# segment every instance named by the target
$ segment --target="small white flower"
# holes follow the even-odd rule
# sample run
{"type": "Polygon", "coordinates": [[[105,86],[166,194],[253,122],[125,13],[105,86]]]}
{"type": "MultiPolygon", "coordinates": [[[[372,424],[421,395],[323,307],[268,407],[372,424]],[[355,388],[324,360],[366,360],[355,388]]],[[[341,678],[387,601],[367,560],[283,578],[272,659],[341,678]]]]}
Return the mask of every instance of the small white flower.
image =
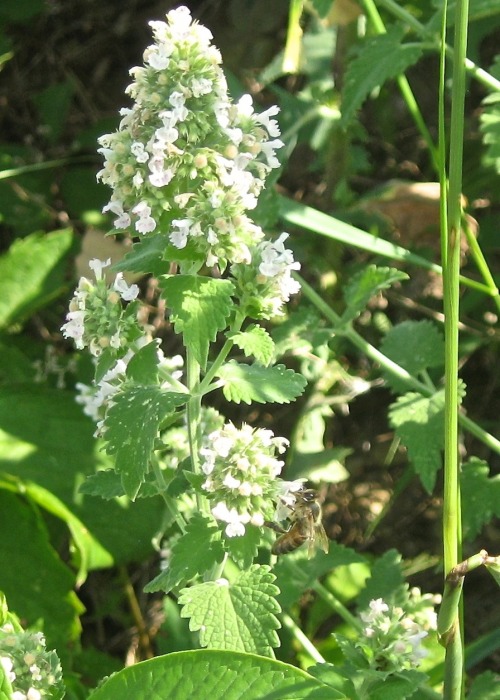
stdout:
{"type": "Polygon", "coordinates": [[[115,281],[113,285],[113,289],[118,292],[123,300],[127,301],[131,301],[137,298],[139,292],[139,288],[135,283],[129,286],[126,282],[123,277],[123,273],[119,272],[116,276],[115,281]]]}
{"type": "Polygon", "coordinates": [[[100,280],[103,279],[103,269],[111,265],[111,260],[109,257],[106,261],[102,261],[98,259],[91,259],[89,262],[89,266],[94,273],[96,280],[100,280]]]}

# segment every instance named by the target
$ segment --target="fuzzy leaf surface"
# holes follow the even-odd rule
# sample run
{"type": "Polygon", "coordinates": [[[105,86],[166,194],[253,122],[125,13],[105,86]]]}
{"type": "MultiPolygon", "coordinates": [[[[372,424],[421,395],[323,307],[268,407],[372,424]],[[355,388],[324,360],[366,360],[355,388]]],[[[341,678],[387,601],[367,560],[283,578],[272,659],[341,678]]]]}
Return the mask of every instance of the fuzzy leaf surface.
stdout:
{"type": "Polygon", "coordinates": [[[234,343],[243,351],[246,357],[254,357],[262,366],[268,366],[273,358],[275,350],[275,346],[271,337],[265,329],[257,325],[253,324],[244,331],[234,333],[229,336],[234,343]]]}
{"type": "Polygon", "coordinates": [[[113,397],[114,405],[109,409],[106,419],[106,429],[105,437],[107,444],[106,450],[108,454],[116,454],[115,468],[121,474],[122,482],[126,494],[131,498],[135,498],[149,468],[150,459],[158,433],[159,427],[166,417],[174,412],[177,407],[185,403],[188,397],[182,394],[171,392],[166,392],[155,386],[133,386],[122,391],[113,397]],[[141,429],[137,430],[138,425],[141,429]]]}
{"type": "Polygon", "coordinates": [[[223,392],[226,399],[238,403],[243,402],[249,404],[253,402],[260,403],[289,403],[302,394],[306,385],[305,377],[282,365],[276,365],[272,367],[264,367],[258,364],[250,365],[240,364],[234,361],[230,361],[221,367],[216,375],[224,381],[223,392]]]}
{"type": "Polygon", "coordinates": [[[387,80],[403,74],[407,68],[417,62],[422,54],[422,47],[417,44],[402,44],[404,30],[398,26],[390,27],[386,33],[372,37],[361,43],[358,55],[349,64],[346,72],[342,100],[342,122],[344,127],[350,123],[356,111],[371,92],[376,88],[384,84],[387,80]]]}
{"type": "Polygon", "coordinates": [[[424,487],[430,494],[433,490],[437,474],[442,464],[441,454],[443,447],[444,436],[443,427],[444,391],[438,391],[431,397],[424,397],[419,393],[411,392],[399,397],[391,406],[389,412],[391,426],[395,428],[396,434],[408,450],[408,456],[414,467],[424,487]]]}
{"type": "Polygon", "coordinates": [[[394,283],[408,278],[407,274],[397,269],[385,267],[378,267],[374,265],[369,265],[359,272],[349,281],[344,290],[344,297],[347,307],[342,316],[343,323],[347,323],[355,319],[366,307],[371,298],[380,291],[389,287],[394,283]]]}
{"type": "MultiPolygon", "coordinates": [[[[416,321],[409,320],[396,325],[388,331],[381,343],[381,351],[392,360],[405,369],[415,378],[422,372],[430,368],[444,366],[444,339],[442,334],[435,324],[428,320],[416,321]]],[[[388,372],[384,374],[387,381],[395,391],[402,392],[406,391],[406,385],[388,372]]]]}
{"type": "Polygon", "coordinates": [[[222,561],[224,554],[224,548],[218,534],[219,530],[213,519],[195,513],[186,527],[186,531],[174,544],[167,569],[163,571],[144,588],[146,592],[164,591],[166,594],[179,585],[184,585],[198,574],[202,574],[208,570],[215,564],[222,561]]]}
{"type": "Polygon", "coordinates": [[[272,648],[278,646],[279,640],[275,630],[281,626],[275,614],[280,613],[280,608],[275,598],[279,590],[274,584],[275,577],[268,566],[253,565],[246,571],[241,572],[235,581],[231,583],[224,579],[199,584],[182,590],[178,602],[183,606],[181,616],[190,618],[189,627],[191,631],[200,631],[200,646],[236,651],[243,651],[269,657],[273,656],[272,648]]]}
{"type": "Polygon", "coordinates": [[[483,526],[494,517],[500,517],[500,474],[490,478],[488,464],[478,459],[471,459],[468,463],[464,464],[461,473],[460,479],[462,495],[462,512],[465,534],[468,540],[472,540],[479,534],[483,526]]]}
{"type": "Polygon", "coordinates": [[[189,347],[202,368],[206,367],[210,342],[215,341],[218,332],[224,330],[227,326],[232,309],[231,296],[234,291],[234,285],[228,280],[199,277],[188,275],[177,275],[162,279],[162,297],[166,299],[168,305],[172,311],[172,319],[176,333],[182,333],[185,345],[189,347]]]}
{"type": "Polygon", "coordinates": [[[300,669],[276,660],[238,652],[201,649],[167,654],[128,667],[106,679],[90,696],[88,700],[105,700],[149,698],[156,700],[170,698],[177,700],[276,700],[280,698],[288,700],[335,700],[347,697],[325,685],[300,669]]]}

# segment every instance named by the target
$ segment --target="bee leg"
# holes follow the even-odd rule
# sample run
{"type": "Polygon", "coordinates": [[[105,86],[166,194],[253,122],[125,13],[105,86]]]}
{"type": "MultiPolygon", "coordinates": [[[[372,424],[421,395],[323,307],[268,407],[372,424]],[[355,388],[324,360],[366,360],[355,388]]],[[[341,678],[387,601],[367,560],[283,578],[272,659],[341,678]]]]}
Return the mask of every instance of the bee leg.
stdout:
{"type": "Polygon", "coordinates": [[[280,526],[276,523],[271,521],[265,521],[264,524],[267,527],[280,534],[285,534],[287,531],[280,526]]]}

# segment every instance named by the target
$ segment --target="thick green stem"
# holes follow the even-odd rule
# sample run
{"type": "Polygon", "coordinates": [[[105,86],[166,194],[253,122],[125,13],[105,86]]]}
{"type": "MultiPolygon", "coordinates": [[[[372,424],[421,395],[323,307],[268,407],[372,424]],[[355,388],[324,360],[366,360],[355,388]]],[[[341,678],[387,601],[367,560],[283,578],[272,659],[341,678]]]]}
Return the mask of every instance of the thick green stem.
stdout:
{"type": "MultiPolygon", "coordinates": [[[[460,249],[462,206],[462,177],[465,87],[465,65],[467,38],[468,0],[458,0],[455,15],[454,53],[451,112],[448,207],[448,225],[446,233],[446,259],[443,266],[445,329],[445,421],[443,521],[444,567],[445,573],[450,572],[462,558],[459,468],[459,438],[458,433],[459,401],[458,370],[459,332],[459,295],[460,249]]],[[[458,700],[462,697],[463,685],[463,648],[460,612],[458,608],[446,643],[444,697],[450,700],[458,700]]]]}

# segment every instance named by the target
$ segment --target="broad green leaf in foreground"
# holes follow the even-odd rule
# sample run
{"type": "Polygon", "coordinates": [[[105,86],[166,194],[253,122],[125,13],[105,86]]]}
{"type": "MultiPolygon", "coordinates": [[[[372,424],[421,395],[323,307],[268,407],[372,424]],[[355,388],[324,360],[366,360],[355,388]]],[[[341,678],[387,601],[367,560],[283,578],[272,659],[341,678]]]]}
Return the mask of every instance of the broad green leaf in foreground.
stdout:
{"type": "Polygon", "coordinates": [[[240,573],[237,579],[231,583],[226,579],[202,583],[182,590],[178,601],[183,607],[181,616],[190,618],[190,631],[200,631],[200,646],[205,647],[255,653],[265,656],[273,656],[272,647],[278,646],[279,640],[275,630],[281,626],[275,615],[281,611],[275,597],[280,590],[273,584],[275,577],[268,566],[253,565],[249,570],[240,573]]]}
{"type": "MultiPolygon", "coordinates": [[[[151,541],[164,508],[160,497],[132,504],[125,499],[105,502],[97,498],[82,497],[78,492],[79,485],[99,467],[112,468],[111,458],[105,454],[102,443],[94,439],[95,424],[85,416],[70,391],[53,389],[31,382],[10,387],[4,385],[0,397],[0,470],[23,483],[31,482],[38,485],[55,496],[75,515],[92,536],[80,542],[79,546],[89,545],[84,555],[89,570],[109,566],[111,561],[122,563],[141,559],[152,552],[151,541]]],[[[57,524],[58,532],[63,533],[69,523],[67,519],[65,524],[57,524]]]]}
{"type": "Polygon", "coordinates": [[[65,268],[64,261],[73,244],[73,232],[69,228],[47,234],[36,233],[14,242],[9,250],[0,257],[0,328],[7,328],[11,323],[23,321],[61,293],[65,280],[65,268]]]}
{"type": "Polygon", "coordinates": [[[168,241],[168,234],[160,234],[158,235],[148,236],[133,244],[131,251],[126,254],[120,262],[116,263],[112,266],[113,271],[128,271],[140,273],[150,273],[158,276],[168,271],[169,263],[162,258],[168,241]]]}
{"type": "Polygon", "coordinates": [[[112,397],[114,402],[106,417],[106,437],[108,454],[116,454],[116,469],[121,474],[123,486],[127,495],[131,498],[135,498],[147,472],[160,424],[181,405],[189,398],[182,394],[164,391],[158,387],[150,386],[133,386],[112,397]],[[138,425],[141,429],[137,430],[138,425]]]}
{"type": "Polygon", "coordinates": [[[187,275],[176,275],[170,277],[162,278],[161,285],[163,290],[162,297],[166,299],[167,305],[172,311],[171,319],[177,333],[182,333],[185,345],[190,348],[201,367],[205,368],[208,355],[209,344],[215,340],[218,332],[225,329],[232,309],[231,296],[234,290],[234,286],[229,280],[217,279],[187,275]]]}
{"type": "Polygon", "coordinates": [[[126,668],[108,679],[91,694],[88,700],[116,700],[120,698],[135,700],[146,698],[168,698],[178,700],[283,700],[333,700],[347,697],[326,686],[300,669],[284,663],[250,654],[213,650],[196,650],[185,652],[178,652],[155,658],[126,668]]]}
{"type": "Polygon", "coordinates": [[[409,278],[406,273],[393,268],[383,267],[378,267],[374,265],[368,265],[354,276],[347,284],[344,290],[344,296],[347,307],[342,316],[342,321],[345,323],[354,320],[365,308],[370,299],[380,291],[389,287],[394,283],[409,278]]]}
{"type": "Polygon", "coordinates": [[[47,647],[57,647],[60,655],[66,653],[69,644],[74,643],[78,640],[80,632],[79,615],[85,610],[73,590],[75,583],[75,575],[61,560],[50,544],[44,523],[36,511],[23,498],[0,489],[0,530],[2,534],[0,545],[0,558],[2,562],[0,569],[0,589],[5,593],[10,610],[26,621],[27,625],[34,625],[42,621],[43,630],[47,638],[47,647]]]}
{"type": "Polygon", "coordinates": [[[177,540],[172,549],[167,569],[162,572],[145,587],[146,592],[164,591],[166,594],[179,585],[184,585],[198,574],[202,574],[216,564],[222,561],[224,554],[224,548],[218,536],[219,530],[213,519],[205,517],[198,513],[191,518],[186,528],[186,532],[177,540]]]}
{"type": "Polygon", "coordinates": [[[98,561],[101,566],[113,564],[113,558],[92,535],[88,529],[72,511],[58,498],[48,490],[35,483],[21,480],[13,476],[4,475],[0,474],[0,487],[25,495],[34,503],[61,520],[66,523],[71,534],[73,542],[77,551],[75,559],[78,563],[77,585],[80,586],[86,579],[90,563],[98,561]]]}
{"type": "Polygon", "coordinates": [[[424,397],[420,394],[411,392],[399,397],[396,402],[391,405],[389,413],[391,426],[395,428],[397,435],[408,450],[408,455],[425,489],[431,494],[434,487],[437,473],[441,467],[442,463],[441,453],[443,448],[443,425],[444,391],[439,391],[430,397],[424,397]]]}
{"type": "Polygon", "coordinates": [[[407,68],[416,63],[422,54],[422,48],[420,44],[402,44],[404,29],[398,25],[390,28],[386,33],[371,37],[360,43],[360,50],[358,56],[349,63],[345,77],[342,99],[342,122],[344,127],[348,125],[357,110],[372,91],[374,89],[384,84],[387,80],[403,74],[407,68]]]}
{"type": "Polygon", "coordinates": [[[232,360],[220,368],[216,376],[223,380],[223,392],[226,399],[238,403],[243,402],[249,404],[253,402],[262,403],[288,403],[302,394],[306,385],[305,377],[282,365],[278,365],[271,367],[265,367],[256,364],[252,365],[239,364],[232,360]]]}
{"type": "Polygon", "coordinates": [[[229,334],[230,339],[244,352],[246,357],[253,356],[261,365],[266,366],[270,363],[273,357],[275,349],[274,343],[270,336],[265,329],[258,325],[252,324],[245,331],[229,334]]]}
{"type": "Polygon", "coordinates": [[[497,700],[498,696],[498,690],[500,686],[500,675],[490,671],[486,671],[473,679],[467,696],[467,700],[497,700]]]}

